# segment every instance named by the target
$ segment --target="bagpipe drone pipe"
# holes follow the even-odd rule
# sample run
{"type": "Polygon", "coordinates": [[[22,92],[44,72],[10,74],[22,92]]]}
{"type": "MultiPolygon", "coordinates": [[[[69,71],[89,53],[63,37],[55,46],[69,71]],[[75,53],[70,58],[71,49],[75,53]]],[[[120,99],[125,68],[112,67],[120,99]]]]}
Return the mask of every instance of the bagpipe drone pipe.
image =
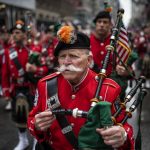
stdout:
{"type": "Polygon", "coordinates": [[[33,32],[32,34],[33,30],[32,32],[33,28],[33,24],[34,24],[33,18],[33,14],[29,11],[28,10],[25,14],[25,21],[26,25],[25,23],[26,27],[27,40],[27,44],[30,44],[28,45],[32,44],[33,40],[33,34],[32,36],[33,32]]]}
{"type": "MultiPolygon", "coordinates": [[[[37,52],[32,52],[31,48],[29,51],[28,63],[37,66],[35,67],[41,66],[41,64],[40,60],[41,54],[37,52]]],[[[36,84],[41,77],[36,77],[34,72],[27,72],[27,77],[30,82],[34,84],[36,84]]]]}
{"type": "Polygon", "coordinates": [[[44,31],[43,27],[40,32],[36,32],[35,29],[35,24],[33,16],[33,15],[30,11],[25,14],[26,27],[27,41],[27,46],[24,45],[27,49],[29,53],[28,62],[28,63],[33,64],[37,66],[41,66],[46,63],[46,58],[44,57],[48,56],[48,48],[51,44],[52,42],[53,41],[49,40],[48,44],[47,44],[43,47],[44,44],[42,45],[40,40],[41,36],[44,36],[40,33],[44,32],[44,31]]]}
{"type": "Polygon", "coordinates": [[[41,56],[40,51],[40,47],[35,45],[35,46],[32,47],[31,45],[33,42],[33,34],[32,36],[33,32],[32,34],[33,30],[32,32],[34,26],[33,17],[31,12],[27,12],[25,16],[26,24],[27,41],[27,44],[30,45],[25,47],[28,49],[29,55],[28,62],[31,64],[36,64],[34,65],[39,66],[41,65],[40,60],[40,54],[41,56]]]}
{"type": "MultiPolygon", "coordinates": [[[[27,44],[23,46],[28,50],[29,55],[28,56],[28,63],[30,64],[34,64],[36,66],[41,66],[40,57],[41,59],[40,46],[37,45],[33,46],[31,45],[33,45],[33,41],[34,37],[33,32],[34,25],[33,16],[31,12],[30,11],[26,13],[25,16],[25,25],[27,26],[25,26],[27,38],[27,44]]],[[[27,72],[27,79],[31,82],[35,84],[37,83],[37,81],[41,78],[35,77],[33,72],[27,72]]]]}

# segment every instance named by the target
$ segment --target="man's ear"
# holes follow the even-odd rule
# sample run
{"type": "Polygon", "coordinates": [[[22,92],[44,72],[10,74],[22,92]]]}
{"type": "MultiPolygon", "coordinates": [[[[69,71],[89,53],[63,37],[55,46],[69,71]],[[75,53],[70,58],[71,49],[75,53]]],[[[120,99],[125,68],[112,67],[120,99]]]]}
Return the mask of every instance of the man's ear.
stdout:
{"type": "Polygon", "coordinates": [[[88,64],[90,68],[91,68],[91,67],[93,64],[93,55],[91,51],[90,54],[88,56],[88,64]]]}

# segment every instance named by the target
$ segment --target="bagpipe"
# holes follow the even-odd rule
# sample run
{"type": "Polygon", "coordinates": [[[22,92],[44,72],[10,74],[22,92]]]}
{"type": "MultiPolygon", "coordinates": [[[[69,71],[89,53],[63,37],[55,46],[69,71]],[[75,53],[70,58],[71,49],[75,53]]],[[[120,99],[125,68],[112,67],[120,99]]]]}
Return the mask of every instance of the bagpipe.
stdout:
{"type": "Polygon", "coordinates": [[[96,128],[108,128],[112,126],[113,125],[118,125],[122,126],[126,123],[128,119],[132,117],[132,114],[138,107],[142,102],[147,93],[146,89],[142,87],[143,82],[145,82],[145,77],[141,76],[137,81],[135,87],[131,89],[127,95],[124,100],[124,102],[120,102],[119,107],[113,115],[111,112],[111,103],[102,101],[98,102],[88,111],[79,110],[78,108],[72,109],[74,110],[68,109],[64,109],[52,110],[53,115],[54,114],[65,115],[69,115],[74,117],[75,118],[86,118],[87,120],[85,124],[81,129],[78,136],[78,145],[80,150],[86,150],[87,147],[90,150],[105,149],[110,150],[113,148],[112,147],[105,145],[100,135],[99,135],[95,132],[96,128]],[[137,92],[138,88],[140,90],[137,97],[132,103],[129,107],[126,107],[126,103],[131,102],[132,99],[137,92]],[[117,120],[122,113],[124,110],[124,118],[121,119],[118,123],[117,120]]]}
{"type": "MultiPolygon", "coordinates": [[[[116,119],[122,111],[123,110],[127,109],[126,110],[127,112],[127,116],[126,115],[124,122],[123,120],[123,125],[127,119],[131,117],[132,115],[131,113],[136,109],[142,100],[143,100],[147,93],[147,90],[146,89],[142,87],[140,90],[138,98],[134,100],[134,101],[129,108],[126,109],[126,105],[126,103],[130,102],[136,93],[137,91],[142,85],[145,81],[145,77],[143,76],[141,76],[137,81],[137,83],[134,88],[131,89],[127,95],[124,100],[124,102],[120,103],[120,106],[115,113],[114,113],[112,117],[111,117],[115,125],[116,123],[115,117],[116,119]],[[128,116],[128,118],[126,117],[128,116]]],[[[69,115],[74,117],[75,118],[81,117],[82,118],[87,118],[88,116],[88,112],[80,110],[77,108],[76,108],[72,110],[70,109],[64,109],[52,110],[52,113],[55,114],[69,115]]]]}
{"type": "MultiPolygon", "coordinates": [[[[42,66],[41,59],[42,56],[41,55],[39,52],[32,52],[32,50],[30,50],[28,59],[28,63],[36,66],[37,67],[41,67],[42,66]]],[[[28,71],[27,76],[30,82],[34,83],[32,84],[37,84],[38,80],[42,77],[37,76],[36,77],[34,72],[29,72],[28,71]]]]}
{"type": "MultiPolygon", "coordinates": [[[[46,62],[44,55],[45,55],[42,51],[42,46],[39,44],[38,43],[34,44],[33,43],[36,38],[39,37],[38,32],[36,37],[34,37],[33,32],[35,25],[34,26],[34,21],[33,16],[31,12],[27,12],[25,17],[26,22],[26,26],[27,40],[27,45],[25,46],[28,51],[29,55],[28,56],[28,63],[37,66],[35,67],[40,67],[44,65],[45,65],[45,60],[46,62]]],[[[38,76],[33,72],[28,72],[27,74],[27,78],[30,79],[28,80],[34,84],[36,84],[41,77],[42,76],[38,76]]],[[[36,42],[38,42],[37,40],[36,42]]]]}
{"type": "MultiPolygon", "coordinates": [[[[33,41],[33,37],[32,32],[34,25],[33,18],[33,14],[32,16],[31,12],[27,12],[26,17],[26,27],[27,37],[27,41],[29,46],[31,45],[33,41]]],[[[29,49],[29,57],[28,62],[31,64],[36,64],[34,65],[39,66],[41,65],[40,60],[40,54],[39,50],[40,52],[40,47],[36,46],[38,47],[34,48],[36,50],[29,49]]]]}
{"type": "Polygon", "coordinates": [[[32,42],[33,38],[32,34],[33,22],[33,18],[32,13],[28,11],[25,16],[26,27],[27,39],[27,43],[30,45],[32,42]]]}
{"type": "Polygon", "coordinates": [[[113,149],[112,147],[105,144],[102,138],[99,134],[96,133],[96,128],[107,128],[112,126],[113,125],[121,125],[125,124],[128,118],[131,118],[132,114],[132,113],[139,105],[144,98],[147,93],[147,91],[141,85],[145,82],[145,78],[146,77],[142,76],[138,79],[137,79],[135,87],[131,89],[127,95],[122,103],[120,101],[119,107],[113,115],[111,112],[111,103],[102,100],[99,94],[102,88],[103,82],[107,76],[106,74],[106,70],[108,65],[111,53],[116,49],[117,39],[118,41],[118,35],[120,31],[120,23],[122,20],[122,16],[124,12],[124,10],[123,9],[119,9],[117,13],[117,18],[115,26],[112,30],[112,34],[110,38],[110,45],[106,46],[107,53],[105,58],[103,62],[102,68],[97,76],[98,84],[96,90],[95,95],[93,99],[91,99],[91,107],[89,111],[87,112],[76,108],[72,110],[70,109],[62,109],[52,110],[52,113],[55,114],[70,115],[76,118],[79,117],[88,119],[81,129],[78,136],[78,148],[81,150],[90,150],[105,149],[109,150],[113,149]],[[126,103],[130,101],[137,92],[138,89],[140,89],[139,95],[137,99],[133,102],[129,108],[126,108],[126,103]],[[122,113],[123,110],[125,113],[124,118],[121,119],[121,121],[117,122],[117,119],[122,113]]]}
{"type": "MultiPolygon", "coordinates": [[[[34,51],[32,48],[25,46],[27,49],[29,54],[28,57],[28,63],[32,65],[35,65],[37,67],[41,67],[42,66],[41,57],[42,57],[41,53],[37,52],[39,51],[34,51]]],[[[35,76],[35,73],[33,72],[28,72],[26,73],[27,77],[27,78],[31,83],[36,84],[41,77],[35,76]]]]}
{"type": "MultiPolygon", "coordinates": [[[[27,49],[28,53],[28,61],[27,66],[28,64],[28,63],[32,65],[34,65],[38,67],[38,66],[42,66],[41,61],[41,54],[37,51],[33,50],[32,47],[28,46],[30,45],[25,45],[23,46],[27,49]]],[[[36,84],[40,78],[39,77],[35,77],[34,74],[34,72],[26,71],[26,75],[27,81],[28,79],[31,83],[36,84]]]]}
{"type": "Polygon", "coordinates": [[[27,48],[29,53],[29,57],[28,62],[31,64],[36,64],[34,65],[39,66],[41,65],[40,58],[41,54],[40,53],[40,46],[34,46],[33,49],[30,47],[33,42],[33,37],[32,33],[33,35],[32,31],[34,26],[33,16],[31,12],[27,12],[25,17],[27,18],[25,18],[26,22],[26,27],[27,39],[27,43],[29,46],[27,48]]]}

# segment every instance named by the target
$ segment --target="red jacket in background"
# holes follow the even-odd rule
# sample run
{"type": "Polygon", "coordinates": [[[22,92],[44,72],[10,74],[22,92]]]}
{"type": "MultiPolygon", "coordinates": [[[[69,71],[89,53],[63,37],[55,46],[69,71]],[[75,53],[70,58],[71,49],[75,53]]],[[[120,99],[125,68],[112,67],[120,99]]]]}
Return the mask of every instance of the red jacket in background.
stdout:
{"type": "MultiPolygon", "coordinates": [[[[11,97],[11,95],[15,89],[15,88],[19,86],[19,87],[26,86],[31,88],[31,87],[35,89],[34,85],[25,77],[25,79],[22,83],[18,83],[18,80],[20,80],[20,76],[19,75],[18,70],[13,60],[10,59],[10,49],[5,49],[4,54],[3,64],[2,69],[2,87],[4,96],[9,97],[11,97]]],[[[15,46],[14,48],[17,53],[17,58],[25,73],[26,73],[26,65],[28,61],[29,57],[29,49],[26,48],[28,47],[19,47],[15,46]]],[[[45,66],[40,66],[42,67],[38,67],[36,73],[34,74],[39,75],[42,77],[48,72],[48,68],[45,66]]]]}
{"type": "MultiPolygon", "coordinates": [[[[100,40],[96,38],[94,34],[91,34],[90,39],[91,51],[92,51],[94,63],[99,67],[100,70],[102,67],[103,62],[107,53],[106,46],[110,44],[110,35],[104,40],[106,41],[100,41],[100,40]]],[[[107,71],[107,75],[110,75],[112,71],[112,56],[111,54],[110,59],[108,65],[107,71]]]]}

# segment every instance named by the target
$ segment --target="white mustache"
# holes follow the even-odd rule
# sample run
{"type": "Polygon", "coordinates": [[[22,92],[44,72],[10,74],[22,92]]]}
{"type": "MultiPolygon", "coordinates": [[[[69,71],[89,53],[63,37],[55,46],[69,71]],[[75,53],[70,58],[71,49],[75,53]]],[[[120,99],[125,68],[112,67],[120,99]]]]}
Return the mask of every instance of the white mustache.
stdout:
{"type": "Polygon", "coordinates": [[[73,66],[75,65],[64,66],[66,65],[61,65],[61,66],[56,68],[57,70],[57,71],[61,72],[68,71],[81,72],[83,71],[83,69],[78,67],[73,66]]]}

